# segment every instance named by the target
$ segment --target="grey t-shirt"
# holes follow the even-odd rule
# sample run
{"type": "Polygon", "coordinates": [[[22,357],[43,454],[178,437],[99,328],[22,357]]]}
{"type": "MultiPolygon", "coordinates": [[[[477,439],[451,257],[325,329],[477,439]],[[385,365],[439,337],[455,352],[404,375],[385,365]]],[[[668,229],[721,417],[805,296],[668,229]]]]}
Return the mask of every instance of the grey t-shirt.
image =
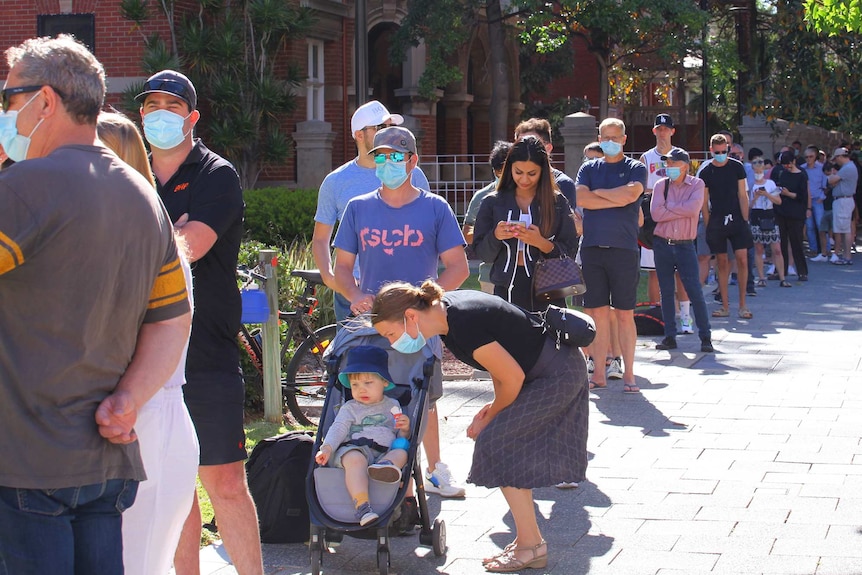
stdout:
{"type": "Polygon", "coordinates": [[[0,172],[0,333],[0,462],[0,486],[41,489],[89,485],[111,479],[145,479],[137,443],[116,446],[100,436],[95,420],[96,407],[114,389],[133,357],[141,324],[174,318],[189,311],[184,275],[177,254],[171,222],[152,185],[103,146],[62,146],[46,157],[24,161],[0,172]]]}
{"type": "Polygon", "coordinates": [[[853,197],[856,192],[858,177],[858,171],[856,166],[853,161],[848,161],[838,170],[837,175],[842,178],[833,188],[833,198],[848,197],[853,197]]]}
{"type": "Polygon", "coordinates": [[[341,445],[356,440],[368,439],[381,446],[389,447],[396,437],[395,418],[391,408],[401,406],[395,399],[384,396],[381,402],[370,404],[364,404],[354,400],[347,401],[339,409],[335,419],[327,432],[323,443],[331,446],[334,452],[341,445]]]}

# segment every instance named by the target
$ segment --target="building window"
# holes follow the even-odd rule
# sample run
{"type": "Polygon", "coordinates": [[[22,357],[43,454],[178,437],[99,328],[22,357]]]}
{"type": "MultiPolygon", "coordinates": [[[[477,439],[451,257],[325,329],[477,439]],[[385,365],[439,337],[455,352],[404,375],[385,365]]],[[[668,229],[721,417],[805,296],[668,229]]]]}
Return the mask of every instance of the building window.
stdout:
{"type": "Polygon", "coordinates": [[[308,40],[308,67],[307,90],[307,120],[324,120],[324,45],[322,41],[316,40],[308,40]]]}
{"type": "Polygon", "coordinates": [[[37,16],[37,35],[55,37],[63,33],[71,35],[84,44],[91,52],[95,54],[95,14],[43,14],[37,16]]]}

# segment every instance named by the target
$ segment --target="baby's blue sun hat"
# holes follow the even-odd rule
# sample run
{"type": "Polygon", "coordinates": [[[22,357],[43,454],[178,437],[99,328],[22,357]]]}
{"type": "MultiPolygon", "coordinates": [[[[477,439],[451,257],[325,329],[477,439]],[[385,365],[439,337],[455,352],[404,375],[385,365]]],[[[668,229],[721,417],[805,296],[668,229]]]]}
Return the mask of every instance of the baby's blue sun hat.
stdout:
{"type": "Polygon", "coordinates": [[[367,345],[357,346],[349,350],[347,356],[347,363],[338,375],[339,382],[346,388],[350,389],[350,383],[347,375],[353,373],[375,373],[388,382],[384,390],[391,390],[394,386],[391,376],[388,371],[388,353],[383,349],[379,347],[367,345]]]}

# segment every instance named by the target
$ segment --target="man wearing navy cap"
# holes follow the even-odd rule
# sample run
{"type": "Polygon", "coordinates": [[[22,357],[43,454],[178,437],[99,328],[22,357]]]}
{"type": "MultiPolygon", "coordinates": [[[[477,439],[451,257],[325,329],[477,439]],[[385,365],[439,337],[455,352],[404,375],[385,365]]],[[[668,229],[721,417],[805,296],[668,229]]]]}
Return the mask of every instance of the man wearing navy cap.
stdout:
{"type": "MultiPolygon", "coordinates": [[[[210,497],[219,522],[219,530],[232,561],[240,575],[263,573],[257,516],[247,485],[243,461],[246,457],[243,417],[244,391],[235,336],[240,327],[241,303],[235,277],[235,272],[242,233],[243,201],[238,175],[229,162],[207,149],[200,140],[193,137],[193,129],[200,118],[195,87],[185,75],[172,70],[164,70],[150,77],[136,100],[140,102],[144,133],[152,151],[151,160],[159,194],[179,234],[186,243],[193,273],[195,309],[186,365],[186,383],[183,387],[184,398],[197,432],[200,445],[199,477],[210,497]]],[[[175,555],[175,567],[178,575],[199,573],[200,509],[195,498],[175,555]]]]}

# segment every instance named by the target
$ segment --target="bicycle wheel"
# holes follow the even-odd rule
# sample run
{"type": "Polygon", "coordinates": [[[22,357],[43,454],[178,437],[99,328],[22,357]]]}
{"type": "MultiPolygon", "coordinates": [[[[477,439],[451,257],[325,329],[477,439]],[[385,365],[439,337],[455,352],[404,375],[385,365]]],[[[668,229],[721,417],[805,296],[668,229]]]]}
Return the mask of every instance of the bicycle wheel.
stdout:
{"type": "Polygon", "coordinates": [[[300,344],[287,366],[283,392],[285,404],[296,422],[302,425],[313,426],[317,424],[326,395],[328,376],[323,354],[336,335],[336,325],[330,325],[319,329],[300,344]]]}

